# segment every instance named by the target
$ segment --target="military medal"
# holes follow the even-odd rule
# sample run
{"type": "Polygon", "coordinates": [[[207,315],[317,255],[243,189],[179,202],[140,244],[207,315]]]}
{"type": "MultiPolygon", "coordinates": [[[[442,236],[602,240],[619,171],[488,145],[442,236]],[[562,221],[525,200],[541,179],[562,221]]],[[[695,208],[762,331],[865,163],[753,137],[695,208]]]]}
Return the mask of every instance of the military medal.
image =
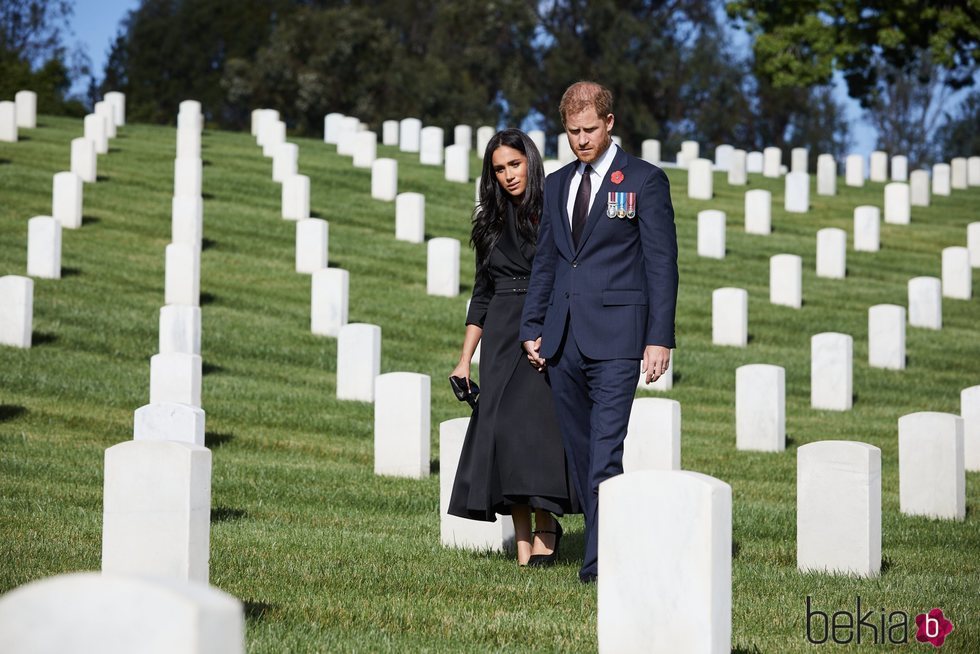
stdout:
{"type": "Polygon", "coordinates": [[[609,218],[614,218],[617,214],[617,192],[609,192],[607,198],[607,209],[606,213],[609,218]]]}
{"type": "Polygon", "coordinates": [[[630,192],[626,194],[626,217],[629,219],[633,219],[636,214],[636,196],[635,192],[630,192]]]}
{"type": "Polygon", "coordinates": [[[626,205],[627,202],[626,197],[627,194],[623,192],[617,192],[617,214],[618,218],[622,219],[626,217],[627,212],[626,205]]]}

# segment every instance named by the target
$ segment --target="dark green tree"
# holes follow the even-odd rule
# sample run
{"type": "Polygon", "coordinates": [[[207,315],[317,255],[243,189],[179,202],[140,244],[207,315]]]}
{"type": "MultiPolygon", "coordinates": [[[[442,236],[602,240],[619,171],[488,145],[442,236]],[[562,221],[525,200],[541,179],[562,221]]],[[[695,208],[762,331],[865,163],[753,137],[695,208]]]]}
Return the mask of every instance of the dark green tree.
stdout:
{"type": "Polygon", "coordinates": [[[955,157],[968,157],[980,155],[980,90],[972,90],[960,104],[957,109],[945,115],[945,122],[938,128],[936,136],[937,149],[936,160],[947,161],[955,157]]]}

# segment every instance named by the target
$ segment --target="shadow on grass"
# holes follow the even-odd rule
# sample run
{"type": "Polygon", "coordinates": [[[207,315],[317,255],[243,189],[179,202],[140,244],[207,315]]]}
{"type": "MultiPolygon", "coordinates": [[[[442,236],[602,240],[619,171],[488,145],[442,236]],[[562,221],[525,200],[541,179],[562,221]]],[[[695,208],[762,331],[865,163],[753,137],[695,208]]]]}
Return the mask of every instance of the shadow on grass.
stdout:
{"type": "Polygon", "coordinates": [[[47,345],[58,341],[58,336],[55,334],[47,332],[38,332],[36,331],[32,333],[32,347],[47,345]]]}
{"type": "Polygon", "coordinates": [[[111,177],[103,175],[97,175],[97,182],[104,182],[111,181],[111,177]]]}
{"type": "Polygon", "coordinates": [[[206,159],[202,160],[202,167],[206,167],[211,166],[214,164],[210,161],[212,160],[210,160],[206,159]]]}
{"type": "Polygon", "coordinates": [[[111,147],[108,149],[108,153],[113,154],[111,153],[116,153],[124,151],[120,148],[115,147],[111,147]]]}
{"type": "Polygon", "coordinates": [[[732,558],[735,559],[739,556],[741,548],[740,543],[736,540],[732,539],[732,558]]]}
{"type": "Polygon", "coordinates": [[[202,306],[209,305],[217,303],[217,296],[212,293],[206,292],[201,292],[199,295],[199,305],[202,306]]]}
{"type": "Polygon", "coordinates": [[[201,247],[202,251],[211,250],[217,246],[217,242],[211,239],[207,238],[202,238],[201,243],[201,247]]]}
{"type": "Polygon", "coordinates": [[[439,459],[435,459],[430,462],[430,474],[438,474],[440,469],[440,463],[439,459]]]}
{"type": "Polygon", "coordinates": [[[211,200],[216,199],[214,195],[210,193],[202,193],[202,199],[205,200],[211,200]]]}
{"type": "Polygon", "coordinates": [[[751,645],[745,646],[737,645],[731,649],[731,654],[762,654],[761,650],[757,646],[751,645]]]}
{"type": "Polygon", "coordinates": [[[892,560],[888,556],[883,556],[881,560],[880,570],[879,574],[882,575],[886,574],[893,566],[892,560]]]}
{"type": "Polygon", "coordinates": [[[242,509],[238,509],[217,506],[211,508],[210,520],[212,523],[221,522],[229,522],[239,520],[247,516],[247,512],[242,509]]]}
{"type": "Polygon", "coordinates": [[[264,619],[267,612],[275,607],[273,605],[262,602],[255,602],[247,600],[243,602],[244,606],[244,611],[246,619],[259,621],[264,619]]]}
{"type": "Polygon", "coordinates": [[[202,376],[207,376],[211,374],[219,374],[226,371],[226,369],[220,365],[204,362],[202,365],[202,376]]]}
{"type": "Polygon", "coordinates": [[[90,224],[98,224],[102,222],[102,219],[96,216],[87,216],[83,215],[82,221],[83,225],[90,224]]]}
{"type": "Polygon", "coordinates": [[[28,412],[26,407],[18,405],[4,405],[0,404],[0,422],[5,422],[12,421],[28,412]]]}
{"type": "Polygon", "coordinates": [[[8,159],[2,158],[0,158],[0,165],[8,165],[12,163],[12,161],[8,159]]]}
{"type": "Polygon", "coordinates": [[[61,278],[70,277],[75,277],[81,275],[81,269],[76,267],[62,267],[61,272],[61,278]]]}
{"type": "Polygon", "coordinates": [[[795,438],[788,434],[785,437],[785,445],[787,449],[791,448],[796,447],[797,442],[795,438]]]}
{"type": "Polygon", "coordinates": [[[228,434],[212,432],[206,432],[205,437],[205,442],[206,446],[212,449],[223,445],[235,439],[234,434],[228,434]]]}

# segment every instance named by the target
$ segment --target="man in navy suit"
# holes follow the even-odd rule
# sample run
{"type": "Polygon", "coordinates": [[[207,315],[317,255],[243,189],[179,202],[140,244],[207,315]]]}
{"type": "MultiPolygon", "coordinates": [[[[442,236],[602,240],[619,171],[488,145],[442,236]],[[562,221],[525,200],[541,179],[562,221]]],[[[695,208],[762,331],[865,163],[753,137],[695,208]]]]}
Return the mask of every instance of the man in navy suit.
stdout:
{"type": "Polygon", "coordinates": [[[585,555],[579,577],[585,583],[597,579],[598,486],[603,481],[622,472],[623,446],[639,373],[644,372],[646,384],[656,380],[666,371],[674,343],[674,324],[678,281],[676,233],[668,180],[662,169],[630,155],[611,142],[614,120],[611,91],[593,82],[579,82],[566,89],[559,108],[568,141],[578,160],[548,175],[532,273],[523,310],[520,337],[532,366],[548,369],[568,461],[585,516],[585,555]]]}

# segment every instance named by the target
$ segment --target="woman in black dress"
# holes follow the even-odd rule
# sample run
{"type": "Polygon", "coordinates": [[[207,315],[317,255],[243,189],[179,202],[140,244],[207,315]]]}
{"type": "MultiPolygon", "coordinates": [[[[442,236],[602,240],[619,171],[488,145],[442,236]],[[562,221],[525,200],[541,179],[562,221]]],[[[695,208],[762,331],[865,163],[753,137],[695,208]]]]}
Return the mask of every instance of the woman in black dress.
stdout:
{"type": "Polygon", "coordinates": [[[538,221],[542,209],[544,177],[541,157],[531,139],[518,129],[508,129],[497,133],[488,143],[483,162],[480,202],[474,214],[471,242],[476,252],[476,276],[460,361],[451,374],[469,380],[471,360],[478,343],[482,342],[480,370],[481,396],[468,426],[448,510],[454,516],[494,522],[497,514],[510,514],[514,520],[518,565],[551,565],[557,557],[562,528],[554,516],[579,511],[569,479],[552,397],[546,376],[529,366],[518,338],[521,314],[534,255],[538,221]],[[536,531],[531,532],[531,511],[535,514],[536,531]]]}

